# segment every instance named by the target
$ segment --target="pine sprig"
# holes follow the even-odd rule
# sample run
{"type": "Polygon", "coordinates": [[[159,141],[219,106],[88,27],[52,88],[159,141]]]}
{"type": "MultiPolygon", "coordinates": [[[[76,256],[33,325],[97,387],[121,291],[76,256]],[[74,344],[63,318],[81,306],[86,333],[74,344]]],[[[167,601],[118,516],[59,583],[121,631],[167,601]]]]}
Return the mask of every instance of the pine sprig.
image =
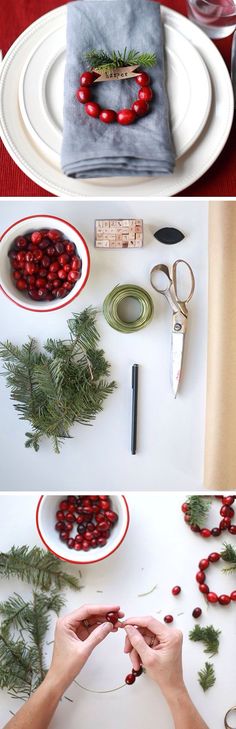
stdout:
{"type": "Polygon", "coordinates": [[[138,66],[153,67],[157,62],[157,58],[155,53],[150,53],[146,52],[141,53],[133,49],[127,52],[127,46],[123,51],[119,51],[106,52],[102,49],[98,50],[93,49],[85,54],[85,57],[89,64],[90,68],[94,68],[100,71],[129,66],[138,66]]]}
{"type": "Polygon", "coordinates": [[[31,584],[36,588],[47,591],[54,587],[60,590],[66,587],[77,590],[80,589],[79,580],[74,576],[61,569],[61,563],[54,555],[36,546],[30,549],[27,545],[20,547],[13,546],[8,553],[0,552],[0,577],[4,577],[8,578],[12,576],[17,576],[20,580],[25,581],[31,584]]]}
{"type": "Polygon", "coordinates": [[[199,683],[203,690],[205,692],[214,685],[214,684],[216,680],[214,668],[213,664],[206,662],[204,668],[198,672],[199,682],[199,683]]]}
{"type": "Polygon", "coordinates": [[[38,451],[42,437],[48,438],[51,442],[55,452],[59,453],[63,440],[70,437],[70,429],[76,423],[87,425],[91,424],[99,412],[103,409],[104,401],[114,390],[116,383],[108,380],[110,368],[103,351],[98,348],[99,336],[95,323],[97,311],[89,307],[68,321],[69,337],[66,341],[49,339],[45,343],[43,352],[39,352],[35,340],[31,339],[20,348],[9,342],[0,343],[0,357],[3,361],[3,374],[6,378],[6,382],[11,391],[11,399],[14,403],[14,407],[19,414],[20,419],[28,421],[33,429],[26,433],[25,447],[38,451]]]}
{"type": "Polygon", "coordinates": [[[219,647],[219,638],[221,634],[221,631],[216,629],[211,625],[204,627],[198,626],[200,625],[195,625],[194,629],[189,633],[189,639],[195,642],[203,642],[204,646],[204,653],[209,654],[211,658],[218,653],[219,647]]]}
{"type": "Polygon", "coordinates": [[[224,544],[224,549],[221,553],[221,557],[225,562],[230,563],[228,567],[224,568],[223,572],[228,573],[233,573],[236,569],[236,550],[231,544],[225,543],[224,544]]]}
{"type": "Polygon", "coordinates": [[[0,633],[0,688],[7,688],[11,695],[16,695],[26,699],[45,678],[47,671],[44,661],[43,653],[45,636],[50,624],[50,611],[59,614],[61,608],[65,603],[59,592],[55,590],[50,593],[33,592],[32,599],[26,603],[20,595],[15,593],[4,602],[0,604],[0,614],[2,618],[0,633]]]}
{"type": "Polygon", "coordinates": [[[211,504],[211,499],[203,496],[192,495],[187,499],[188,511],[188,515],[190,518],[189,522],[191,525],[198,526],[200,529],[203,528],[206,522],[209,511],[209,508],[211,504]]]}

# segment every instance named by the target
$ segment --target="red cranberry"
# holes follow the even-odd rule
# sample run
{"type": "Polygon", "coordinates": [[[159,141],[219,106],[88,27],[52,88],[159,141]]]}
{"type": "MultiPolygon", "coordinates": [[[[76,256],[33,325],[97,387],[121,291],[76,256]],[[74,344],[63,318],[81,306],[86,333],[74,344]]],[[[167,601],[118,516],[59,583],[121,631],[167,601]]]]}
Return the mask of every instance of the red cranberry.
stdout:
{"type": "Polygon", "coordinates": [[[73,549],[75,545],[75,539],[71,538],[70,537],[67,541],[67,544],[70,549],[73,549]]]}
{"type": "Polygon", "coordinates": [[[78,271],[76,271],[72,270],[68,275],[68,281],[74,282],[73,283],[77,281],[79,277],[79,275],[78,271]]]}
{"type": "Polygon", "coordinates": [[[230,506],[234,503],[235,499],[235,497],[233,496],[226,496],[228,497],[223,497],[222,500],[223,504],[230,506]]]}
{"type": "Polygon", "coordinates": [[[31,234],[31,240],[33,244],[37,244],[41,242],[42,238],[43,237],[41,232],[37,231],[36,231],[31,234]]]}
{"type": "Polygon", "coordinates": [[[230,597],[232,601],[236,601],[236,591],[235,591],[231,592],[231,593],[230,597]]]}
{"type": "Polygon", "coordinates": [[[134,122],[137,118],[137,117],[133,109],[129,109],[125,108],[119,111],[117,115],[117,120],[119,124],[124,125],[128,125],[134,122]]]}
{"type": "Polygon", "coordinates": [[[220,528],[216,527],[212,529],[211,532],[212,536],[216,537],[220,536],[221,531],[220,528]]]}
{"type": "Polygon", "coordinates": [[[77,90],[76,95],[76,96],[79,102],[86,105],[88,101],[89,103],[91,96],[89,88],[85,87],[81,87],[77,90]]]}
{"type": "Polygon", "coordinates": [[[174,619],[172,615],[166,615],[164,618],[164,622],[167,624],[171,624],[172,623],[174,619]]]}
{"type": "Polygon", "coordinates": [[[128,674],[125,678],[125,682],[127,685],[131,685],[135,682],[136,678],[134,674],[132,673],[128,674]]]}
{"type": "Polygon", "coordinates": [[[208,602],[213,603],[217,603],[218,601],[218,597],[216,593],[212,592],[208,592],[207,597],[208,602]]]}
{"type": "Polygon", "coordinates": [[[94,118],[98,118],[101,112],[101,109],[99,105],[95,102],[90,102],[85,104],[85,110],[86,114],[94,118]]]}
{"type": "Polygon", "coordinates": [[[55,525],[55,529],[60,532],[64,530],[65,528],[64,522],[62,521],[57,521],[55,525]]]}
{"type": "Polygon", "coordinates": [[[139,99],[142,101],[147,101],[145,102],[151,101],[151,100],[153,97],[153,92],[151,88],[149,87],[143,87],[139,90],[138,95],[139,99]]]}
{"type": "Polygon", "coordinates": [[[172,588],[172,592],[173,596],[178,596],[176,595],[180,594],[181,590],[181,587],[180,586],[176,586],[172,588]]]}
{"type": "Polygon", "coordinates": [[[133,667],[132,672],[132,674],[136,677],[140,677],[138,676],[142,675],[143,671],[143,669],[141,665],[140,668],[137,670],[136,671],[133,667]]]}
{"type": "Polygon", "coordinates": [[[143,100],[143,101],[139,99],[140,100],[136,100],[132,105],[132,109],[135,113],[136,115],[141,117],[146,115],[147,114],[149,110],[149,106],[147,102],[143,100]]]}
{"type": "Polygon", "coordinates": [[[66,542],[68,538],[68,533],[65,529],[65,531],[61,531],[60,534],[60,538],[61,540],[66,542]]]}
{"type": "Polygon", "coordinates": [[[65,244],[65,249],[67,253],[67,254],[71,255],[76,251],[76,247],[74,243],[70,242],[69,242],[65,244]]]}
{"type": "Polygon", "coordinates": [[[230,596],[226,595],[227,594],[223,594],[219,596],[218,600],[219,604],[223,605],[227,605],[229,604],[231,600],[230,596]]]}
{"type": "Polygon", "coordinates": [[[199,584],[199,591],[203,594],[208,594],[209,592],[209,588],[207,584],[203,583],[204,584],[199,584]]]}
{"type": "Polygon", "coordinates": [[[204,528],[202,529],[201,530],[201,535],[205,538],[209,538],[211,535],[211,531],[209,529],[205,528],[204,528]]]}
{"type": "Polygon", "coordinates": [[[115,122],[117,118],[117,115],[115,111],[113,110],[107,109],[103,109],[105,110],[102,110],[99,116],[100,121],[105,122],[103,123],[109,124],[115,122]]]}
{"type": "Polygon", "coordinates": [[[200,559],[199,566],[200,570],[204,571],[206,569],[209,567],[209,559],[202,559],[201,561],[200,559]]]}
{"type": "Polygon", "coordinates": [[[193,610],[192,615],[195,619],[197,619],[201,616],[202,612],[201,608],[199,607],[197,607],[193,610]]]}
{"type": "Polygon", "coordinates": [[[50,240],[55,241],[61,240],[60,239],[62,235],[61,232],[55,229],[52,229],[47,232],[47,236],[50,240]]]}
{"type": "Polygon", "coordinates": [[[209,561],[213,563],[218,561],[220,558],[220,554],[216,552],[211,553],[208,557],[209,561]]]}
{"type": "Polygon", "coordinates": [[[96,78],[96,74],[94,72],[86,71],[88,72],[83,72],[81,76],[80,77],[80,83],[82,87],[86,87],[91,86],[96,78]]]}
{"type": "Polygon", "coordinates": [[[90,545],[88,541],[87,540],[83,540],[82,545],[83,551],[88,551],[90,547],[90,545]]]}
{"type": "Polygon", "coordinates": [[[99,537],[97,540],[99,548],[100,547],[105,546],[107,542],[107,540],[103,537],[99,537]]]}
{"type": "Polygon", "coordinates": [[[118,613],[116,612],[108,612],[106,615],[106,620],[114,625],[117,623],[118,619],[118,613]]]}
{"type": "Polygon", "coordinates": [[[197,582],[201,584],[205,582],[206,576],[205,578],[205,574],[204,572],[200,570],[196,575],[196,578],[197,582]]]}
{"type": "Polygon", "coordinates": [[[55,243],[55,249],[56,253],[61,254],[63,253],[65,248],[64,244],[60,241],[59,241],[55,243]]]}
{"type": "Polygon", "coordinates": [[[138,85],[144,87],[149,85],[150,83],[150,77],[146,72],[142,72],[137,75],[135,80],[138,85]]]}

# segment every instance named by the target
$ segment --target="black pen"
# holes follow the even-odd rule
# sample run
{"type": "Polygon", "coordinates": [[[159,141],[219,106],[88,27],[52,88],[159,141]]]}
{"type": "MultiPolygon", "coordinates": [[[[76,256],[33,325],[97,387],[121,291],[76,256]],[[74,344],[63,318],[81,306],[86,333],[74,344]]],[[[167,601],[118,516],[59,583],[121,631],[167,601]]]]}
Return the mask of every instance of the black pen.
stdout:
{"type": "Polygon", "coordinates": [[[137,417],[138,395],[138,364],[134,364],[132,367],[132,405],[131,428],[131,452],[133,455],[136,454],[137,430],[137,417]]]}

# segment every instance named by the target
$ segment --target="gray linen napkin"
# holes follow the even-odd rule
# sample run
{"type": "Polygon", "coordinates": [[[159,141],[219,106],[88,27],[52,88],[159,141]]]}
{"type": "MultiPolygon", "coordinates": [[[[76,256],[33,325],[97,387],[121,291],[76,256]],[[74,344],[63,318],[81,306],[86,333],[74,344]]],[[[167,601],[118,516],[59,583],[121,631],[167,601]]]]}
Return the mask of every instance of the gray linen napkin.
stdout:
{"type": "MultiPolygon", "coordinates": [[[[65,73],[64,104],[64,123],[61,159],[62,170],[66,175],[76,178],[92,178],[120,176],[153,176],[173,172],[175,156],[169,123],[169,110],[165,82],[163,33],[159,4],[149,0],[78,0],[69,4],[67,11],[67,57],[65,73]],[[86,115],[83,105],[78,102],[75,96],[81,74],[87,67],[84,54],[93,49],[102,49],[106,51],[119,50],[123,51],[125,47],[142,52],[156,53],[158,60],[157,65],[149,71],[154,95],[148,115],[139,119],[130,126],[122,126],[117,123],[108,125],[86,115]]],[[[134,79],[122,81],[114,81],[95,84],[92,88],[92,98],[104,108],[120,109],[130,107],[138,94],[138,87],[134,79]]]]}

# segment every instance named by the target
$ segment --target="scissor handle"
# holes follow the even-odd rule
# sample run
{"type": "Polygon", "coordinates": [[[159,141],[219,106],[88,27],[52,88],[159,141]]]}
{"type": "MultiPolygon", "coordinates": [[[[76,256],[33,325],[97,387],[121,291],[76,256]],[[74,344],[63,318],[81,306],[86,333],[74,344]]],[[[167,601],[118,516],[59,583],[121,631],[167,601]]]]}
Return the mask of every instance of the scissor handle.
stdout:
{"type": "Polygon", "coordinates": [[[169,268],[167,265],[163,264],[157,264],[157,265],[153,267],[150,273],[150,281],[152,286],[157,292],[165,295],[170,289],[170,288],[172,284],[172,278],[170,275],[169,268]],[[166,276],[168,280],[168,285],[164,288],[158,287],[154,284],[153,279],[153,274],[157,272],[158,271],[159,271],[163,272],[166,276]]]}
{"type": "Polygon", "coordinates": [[[182,259],[177,259],[174,263],[172,267],[172,277],[170,277],[170,280],[172,280],[176,301],[181,304],[185,304],[186,305],[191,299],[193,295],[195,288],[195,279],[192,268],[191,267],[189,263],[182,259]],[[186,298],[182,299],[178,296],[177,272],[177,269],[179,264],[184,264],[188,269],[190,273],[191,281],[191,286],[189,294],[186,298]]]}

